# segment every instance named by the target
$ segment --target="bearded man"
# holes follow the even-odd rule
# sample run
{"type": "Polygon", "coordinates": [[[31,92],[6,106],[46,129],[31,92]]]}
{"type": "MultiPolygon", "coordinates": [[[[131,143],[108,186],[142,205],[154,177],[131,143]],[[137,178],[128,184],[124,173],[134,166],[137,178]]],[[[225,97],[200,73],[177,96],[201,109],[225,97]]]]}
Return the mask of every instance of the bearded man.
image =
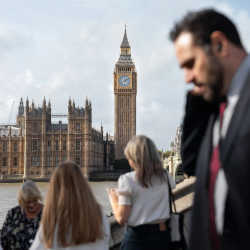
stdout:
{"type": "Polygon", "coordinates": [[[187,95],[185,114],[183,122],[183,131],[181,151],[184,171],[189,175],[197,176],[195,187],[195,194],[192,215],[192,221],[190,241],[190,250],[232,250],[248,248],[250,244],[248,240],[250,233],[250,194],[248,187],[250,180],[250,59],[241,42],[239,34],[235,26],[229,18],[213,9],[205,9],[194,12],[190,12],[180,21],[176,23],[169,36],[173,42],[178,62],[185,75],[185,81],[189,84],[193,84],[193,88],[187,95]]]}

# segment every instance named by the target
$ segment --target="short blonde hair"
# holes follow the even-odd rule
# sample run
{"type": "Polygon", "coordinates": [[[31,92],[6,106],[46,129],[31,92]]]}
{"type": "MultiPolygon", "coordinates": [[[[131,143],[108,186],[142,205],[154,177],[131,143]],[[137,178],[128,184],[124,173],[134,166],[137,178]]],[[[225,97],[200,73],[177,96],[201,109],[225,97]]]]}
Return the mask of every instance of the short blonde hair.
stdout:
{"type": "Polygon", "coordinates": [[[28,180],[23,183],[19,191],[18,196],[18,202],[21,207],[24,208],[27,201],[31,200],[36,199],[40,201],[42,201],[42,197],[41,193],[36,184],[36,183],[30,180],[28,180]]]}
{"type": "Polygon", "coordinates": [[[135,168],[136,176],[139,182],[142,186],[148,188],[151,184],[151,179],[154,175],[158,176],[162,180],[164,180],[164,171],[162,162],[158,151],[153,141],[149,138],[143,135],[136,135],[130,140],[125,148],[124,153],[126,158],[134,162],[135,168]]]}

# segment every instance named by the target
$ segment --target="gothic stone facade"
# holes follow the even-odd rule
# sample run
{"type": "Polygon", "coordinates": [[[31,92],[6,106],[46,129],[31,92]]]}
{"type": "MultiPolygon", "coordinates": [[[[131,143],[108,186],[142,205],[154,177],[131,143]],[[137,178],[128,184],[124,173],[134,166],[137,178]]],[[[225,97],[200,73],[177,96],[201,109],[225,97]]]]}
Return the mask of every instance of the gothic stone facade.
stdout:
{"type": "Polygon", "coordinates": [[[95,171],[101,171],[107,169],[114,156],[113,149],[114,145],[107,133],[104,139],[103,132],[103,128],[99,131],[92,127],[92,111],[91,102],[87,100],[84,108],[76,108],[75,103],[69,100],[68,107],[68,123],[63,125],[62,121],[55,125],[51,121],[51,106],[50,101],[47,106],[45,98],[42,107],[35,107],[34,102],[30,106],[27,98],[25,107],[21,98],[18,112],[16,126],[4,126],[0,127],[0,176],[22,176],[26,178],[31,177],[49,177],[57,165],[66,159],[75,161],[82,169],[86,176],[95,171]]]}
{"type": "Polygon", "coordinates": [[[135,66],[131,58],[131,50],[125,29],[123,40],[120,47],[121,50],[119,59],[115,65],[114,76],[114,86],[115,108],[114,135],[115,143],[115,158],[120,159],[125,158],[123,151],[125,147],[128,142],[136,133],[136,105],[137,83],[137,74],[135,66]]]}
{"type": "Polygon", "coordinates": [[[137,83],[137,74],[134,63],[131,58],[131,50],[125,29],[124,36],[120,48],[120,56],[115,66],[114,75],[115,116],[114,127],[114,139],[107,134],[104,139],[102,126],[100,132],[92,127],[92,109],[91,104],[87,99],[84,108],[76,108],[75,103],[70,100],[68,104],[67,125],[60,122],[54,125],[51,121],[51,104],[44,99],[42,107],[35,107],[34,102],[30,105],[28,99],[25,106],[21,100],[19,107],[16,124],[15,126],[4,126],[0,127],[0,176],[22,176],[26,178],[31,177],[46,177],[50,176],[56,166],[61,162],[67,159],[76,161],[87,176],[92,172],[105,170],[114,163],[114,158],[119,159],[124,159],[123,151],[127,143],[136,133],[136,105],[137,83]]]}

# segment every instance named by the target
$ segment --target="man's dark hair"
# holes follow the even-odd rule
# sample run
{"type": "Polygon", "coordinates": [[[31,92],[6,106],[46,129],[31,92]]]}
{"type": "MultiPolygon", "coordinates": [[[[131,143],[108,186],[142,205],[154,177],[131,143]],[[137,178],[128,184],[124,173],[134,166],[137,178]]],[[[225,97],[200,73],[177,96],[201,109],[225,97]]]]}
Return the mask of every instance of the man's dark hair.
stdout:
{"type": "Polygon", "coordinates": [[[210,36],[214,31],[219,31],[223,33],[229,41],[230,41],[236,46],[243,49],[243,46],[241,42],[239,34],[236,27],[233,23],[229,18],[213,9],[202,9],[204,10],[188,12],[183,19],[176,23],[170,33],[170,39],[174,42],[182,32],[189,32],[193,35],[194,41],[196,45],[202,46],[211,45],[210,36]]]}

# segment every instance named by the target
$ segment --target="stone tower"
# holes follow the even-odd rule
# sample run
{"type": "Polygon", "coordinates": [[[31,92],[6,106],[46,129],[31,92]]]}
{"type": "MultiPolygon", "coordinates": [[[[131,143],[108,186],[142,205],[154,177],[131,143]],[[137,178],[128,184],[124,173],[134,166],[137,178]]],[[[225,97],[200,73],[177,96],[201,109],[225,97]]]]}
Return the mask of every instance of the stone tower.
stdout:
{"type": "Polygon", "coordinates": [[[93,165],[91,161],[92,141],[92,106],[90,101],[86,98],[85,104],[85,108],[81,107],[76,107],[74,102],[69,99],[68,106],[68,124],[67,147],[68,148],[67,155],[67,160],[73,160],[80,166],[84,167],[84,174],[88,175],[89,169],[93,165]]]}
{"type": "Polygon", "coordinates": [[[115,122],[114,126],[115,152],[115,158],[120,159],[125,158],[123,151],[127,143],[136,133],[136,105],[137,83],[137,74],[134,63],[131,58],[131,49],[128,40],[127,36],[126,27],[125,28],[124,36],[120,48],[120,56],[115,66],[114,75],[114,86],[115,108],[115,122]]]}
{"type": "Polygon", "coordinates": [[[51,123],[51,106],[50,101],[47,105],[44,97],[42,107],[35,106],[33,100],[31,106],[27,97],[25,108],[24,106],[22,98],[20,102],[19,109],[17,120],[17,125],[24,131],[23,135],[24,135],[23,163],[24,166],[23,175],[24,178],[28,178],[33,175],[44,177],[46,174],[46,160],[49,154],[46,147],[48,138],[47,137],[47,130],[51,123]]]}
{"type": "Polygon", "coordinates": [[[92,105],[90,100],[86,99],[85,106],[80,107],[75,105],[74,100],[69,99],[68,110],[68,114],[51,114],[51,103],[44,98],[41,108],[32,101],[31,106],[27,97],[25,106],[22,98],[19,104],[16,125],[0,125],[0,179],[2,176],[19,177],[22,175],[24,179],[41,177],[46,178],[50,177],[54,170],[59,164],[67,159],[75,161],[81,168],[85,175],[89,177],[94,174],[107,168],[114,162],[114,143],[109,137],[104,140],[104,134],[103,127],[99,130],[92,128],[92,105]],[[57,124],[51,118],[68,117],[68,122],[63,124],[60,119],[57,124]]]}

